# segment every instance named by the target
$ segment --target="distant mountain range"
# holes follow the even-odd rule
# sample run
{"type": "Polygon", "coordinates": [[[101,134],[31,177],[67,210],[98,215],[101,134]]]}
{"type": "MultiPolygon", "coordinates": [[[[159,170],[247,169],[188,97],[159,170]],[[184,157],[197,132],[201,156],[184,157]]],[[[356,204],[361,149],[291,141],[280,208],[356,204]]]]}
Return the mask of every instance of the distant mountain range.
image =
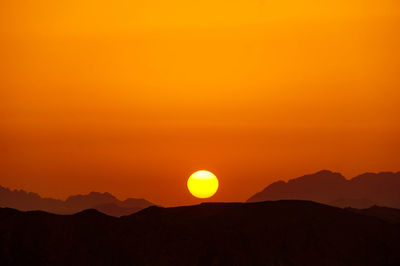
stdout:
{"type": "Polygon", "coordinates": [[[209,203],[193,206],[169,208],[150,207],[131,215],[119,218],[111,217],[94,210],[88,210],[72,215],[56,215],[38,211],[22,212],[7,208],[0,208],[0,265],[7,265],[154,265],[229,265],[332,266],[336,265],[367,266],[389,266],[400,265],[400,210],[376,207],[364,210],[344,209],[307,201],[277,201],[275,202],[241,203],[209,203]]]}
{"type": "Polygon", "coordinates": [[[280,181],[273,183],[260,192],[248,199],[248,202],[255,202],[271,200],[291,199],[300,200],[309,200],[340,207],[366,208],[375,205],[390,207],[395,208],[400,208],[400,172],[394,173],[390,172],[374,173],[367,173],[360,175],[348,180],[339,173],[324,170],[316,173],[289,180],[288,182],[280,181]]]}
{"type": "Polygon", "coordinates": [[[95,209],[109,215],[118,217],[124,215],[128,215],[155,204],[143,199],[138,199],[130,198],[124,201],[121,201],[109,193],[92,192],[86,195],[77,195],[68,197],[65,201],[51,198],[43,198],[38,194],[21,190],[12,190],[0,186],[0,207],[6,207],[13,208],[24,211],[33,210],[40,210],[58,214],[71,214],[79,212],[86,209],[95,209]]]}

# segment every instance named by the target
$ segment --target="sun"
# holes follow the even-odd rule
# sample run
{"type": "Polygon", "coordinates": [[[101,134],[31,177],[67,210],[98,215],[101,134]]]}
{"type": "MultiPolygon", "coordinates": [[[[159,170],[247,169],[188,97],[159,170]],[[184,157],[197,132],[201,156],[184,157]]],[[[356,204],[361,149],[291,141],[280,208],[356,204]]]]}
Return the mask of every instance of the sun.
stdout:
{"type": "Polygon", "coordinates": [[[212,173],[208,171],[202,170],[194,173],[188,178],[187,182],[187,186],[189,191],[194,197],[201,198],[208,198],[214,195],[217,191],[219,186],[219,182],[216,176],[212,173]]]}

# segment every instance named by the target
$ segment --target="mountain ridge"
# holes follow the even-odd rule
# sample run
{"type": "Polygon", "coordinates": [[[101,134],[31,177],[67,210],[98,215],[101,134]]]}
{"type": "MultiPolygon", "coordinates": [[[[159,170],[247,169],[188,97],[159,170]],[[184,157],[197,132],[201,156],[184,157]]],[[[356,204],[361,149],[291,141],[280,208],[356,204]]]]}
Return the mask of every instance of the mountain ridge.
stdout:
{"type": "Polygon", "coordinates": [[[397,195],[400,190],[400,172],[364,173],[347,180],[343,175],[327,170],[323,170],[318,172],[291,179],[286,182],[281,180],[272,183],[261,191],[250,197],[247,201],[251,202],[286,199],[310,200],[330,205],[341,207],[366,208],[375,205],[397,208],[400,208],[400,197],[397,195]]]}
{"type": "Polygon", "coordinates": [[[22,190],[13,190],[0,186],[0,206],[13,208],[24,211],[31,210],[41,210],[57,214],[71,214],[88,209],[93,208],[112,216],[120,216],[129,214],[155,204],[143,199],[129,198],[123,201],[120,200],[111,194],[107,192],[102,193],[93,191],[87,194],[79,194],[70,196],[64,200],[45,197],[41,197],[39,194],[22,190]],[[105,205],[109,206],[106,208],[102,207],[105,205]]]}

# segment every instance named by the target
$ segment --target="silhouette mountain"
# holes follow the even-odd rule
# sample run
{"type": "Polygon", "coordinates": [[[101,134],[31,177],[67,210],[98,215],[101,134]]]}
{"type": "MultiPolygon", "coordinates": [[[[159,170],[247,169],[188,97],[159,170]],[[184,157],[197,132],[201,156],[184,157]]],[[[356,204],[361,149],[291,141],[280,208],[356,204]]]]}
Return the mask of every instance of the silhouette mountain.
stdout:
{"type": "Polygon", "coordinates": [[[309,200],[340,207],[366,208],[375,205],[400,208],[400,172],[394,173],[388,172],[376,173],[366,173],[353,178],[347,181],[341,174],[324,170],[313,174],[307,175],[287,181],[289,182],[280,181],[273,183],[260,192],[249,198],[247,202],[253,202],[271,200],[290,199],[309,200]]]}
{"type": "Polygon", "coordinates": [[[383,219],[374,217],[379,211],[365,215],[352,210],[348,210],[307,201],[277,201],[275,202],[240,203],[209,203],[193,206],[166,208],[153,206],[131,215],[119,218],[111,217],[94,210],[86,210],[74,215],[58,215],[37,211],[23,212],[7,208],[0,208],[0,265],[175,265],[279,265],[283,266],[346,265],[377,265],[381,266],[400,265],[400,224],[387,222],[383,219]]]}
{"type": "Polygon", "coordinates": [[[42,198],[38,194],[21,190],[12,190],[0,186],[0,207],[6,207],[13,208],[24,211],[31,210],[42,210],[57,214],[72,214],[87,209],[93,208],[110,215],[119,217],[119,216],[131,214],[144,208],[155,205],[144,199],[136,199],[130,198],[124,201],[121,201],[109,193],[92,192],[86,195],[76,195],[68,197],[65,201],[49,198],[42,198]]]}

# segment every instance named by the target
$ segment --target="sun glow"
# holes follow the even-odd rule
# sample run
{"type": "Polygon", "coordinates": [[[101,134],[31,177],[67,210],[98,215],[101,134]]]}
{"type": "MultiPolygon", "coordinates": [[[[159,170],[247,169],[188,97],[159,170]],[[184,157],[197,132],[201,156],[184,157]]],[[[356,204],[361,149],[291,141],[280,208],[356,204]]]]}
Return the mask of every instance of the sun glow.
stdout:
{"type": "Polygon", "coordinates": [[[219,185],[219,183],[217,177],[212,173],[208,171],[202,170],[194,173],[190,176],[187,182],[187,186],[190,193],[194,196],[198,198],[208,198],[212,196],[217,192],[219,185]]]}

